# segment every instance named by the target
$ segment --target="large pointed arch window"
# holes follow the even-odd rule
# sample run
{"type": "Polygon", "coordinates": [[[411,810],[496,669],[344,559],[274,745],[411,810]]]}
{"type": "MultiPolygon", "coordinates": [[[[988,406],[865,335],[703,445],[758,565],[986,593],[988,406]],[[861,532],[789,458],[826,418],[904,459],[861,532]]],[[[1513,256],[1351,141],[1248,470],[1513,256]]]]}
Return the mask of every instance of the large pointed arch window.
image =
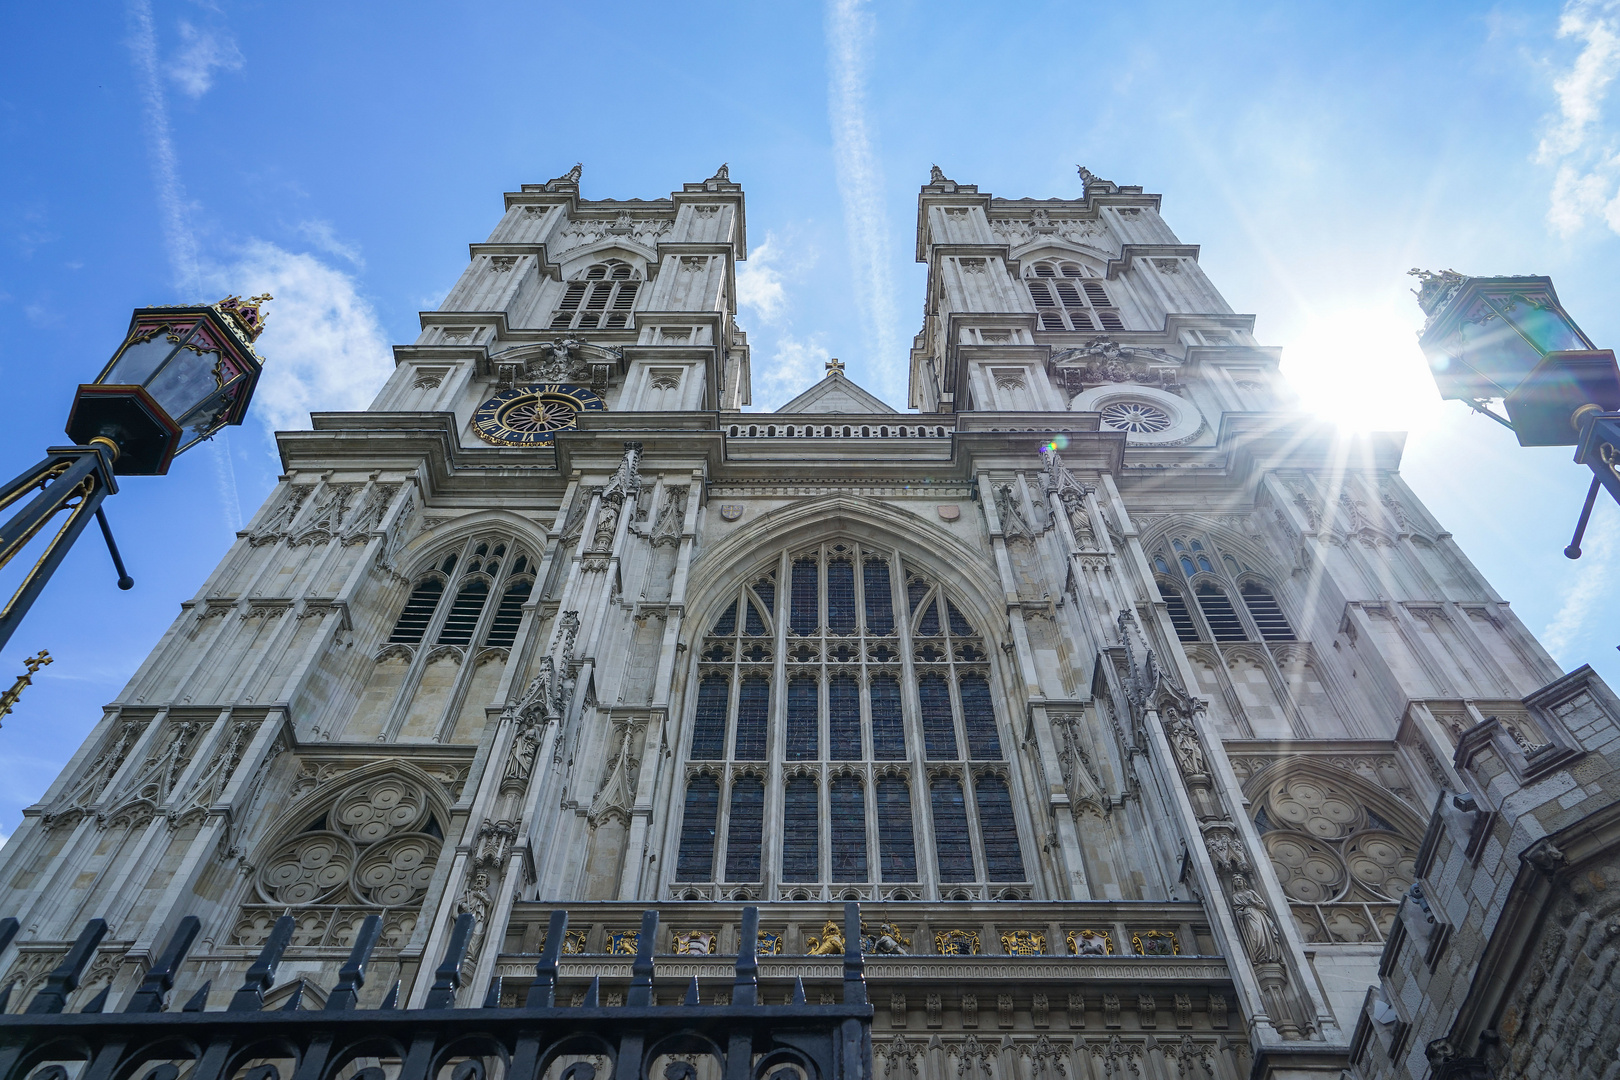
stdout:
{"type": "Polygon", "coordinates": [[[688,762],[707,762],[678,797],[674,896],[692,895],[688,883],[711,881],[714,897],[727,899],[962,898],[1027,895],[1028,871],[1017,800],[1018,780],[1006,760],[1006,714],[984,637],[957,596],[901,556],[846,540],[779,552],[709,614],[690,684],[684,749],[688,762]]]}

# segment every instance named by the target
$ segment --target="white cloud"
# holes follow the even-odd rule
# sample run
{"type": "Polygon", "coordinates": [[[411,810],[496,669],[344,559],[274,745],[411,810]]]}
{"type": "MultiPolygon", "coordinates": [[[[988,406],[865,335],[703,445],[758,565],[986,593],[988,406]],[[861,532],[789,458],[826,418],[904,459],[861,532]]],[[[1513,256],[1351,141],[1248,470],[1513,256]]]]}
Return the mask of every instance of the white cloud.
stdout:
{"type": "Polygon", "coordinates": [[[854,271],[855,299],[875,348],[868,368],[876,374],[880,392],[891,396],[899,392],[909,353],[898,331],[899,316],[890,273],[891,239],[882,201],[882,178],[877,167],[866,110],[866,72],[875,23],[862,0],[829,0],[826,22],[829,56],[829,114],[834,140],[836,174],[844,207],[846,232],[854,271]]]}
{"type": "MultiPolygon", "coordinates": [[[[1615,583],[1617,566],[1620,562],[1620,531],[1615,514],[1608,511],[1607,505],[1598,505],[1582,544],[1584,554],[1577,573],[1568,588],[1559,611],[1541,634],[1542,643],[1553,656],[1563,662],[1566,655],[1572,659],[1587,650],[1580,647],[1594,615],[1607,614],[1615,583]]],[[[1600,491],[1600,504],[1608,501],[1600,491]]]]}
{"type": "Polygon", "coordinates": [[[276,298],[266,307],[266,327],[255,348],[265,359],[265,370],[250,410],[273,430],[308,429],[310,411],[364,410],[393,369],[388,339],[372,306],[358,292],[354,278],[309,254],[290,252],[263,240],[246,243],[237,262],[210,272],[209,281],[216,291],[246,296],[269,292],[276,298]]]}
{"type": "Polygon", "coordinates": [[[164,238],[176,284],[183,293],[195,293],[201,284],[195,237],[189,225],[189,210],[171,134],[166,102],[159,74],[158,54],[149,0],[130,0],[127,11],[130,36],[128,41],[140,88],[156,189],[163,221],[164,238]]]}
{"type": "Polygon", "coordinates": [[[774,235],[767,234],[765,241],[750,253],[748,259],[738,264],[736,274],[737,298],[740,305],[750,308],[765,324],[776,321],[783,312],[785,301],[782,273],[775,264],[779,256],[774,235]]]}
{"type": "Polygon", "coordinates": [[[799,339],[784,335],[779,340],[775,353],[766,365],[754,360],[751,373],[753,408],[760,410],[773,410],[802,392],[823,375],[830,352],[817,338],[799,339]]]}
{"type": "Polygon", "coordinates": [[[190,22],[181,21],[178,26],[183,45],[167,73],[189,97],[199,98],[212,87],[215,71],[235,71],[243,67],[245,59],[234,39],[227,33],[194,27],[190,22]]]}
{"type": "Polygon", "coordinates": [[[297,230],[317,249],[344,259],[359,269],[364,269],[365,263],[358,247],[338,239],[331,223],[323,220],[311,220],[300,223],[297,230]]]}
{"type": "Polygon", "coordinates": [[[1620,0],[1569,0],[1561,15],[1558,37],[1579,41],[1582,48],[1567,72],[1552,83],[1559,102],[1559,114],[1538,147],[1537,161],[1556,167],[1548,219],[1555,230],[1566,237],[1577,232],[1591,219],[1599,219],[1620,234],[1620,131],[1608,122],[1606,104],[1610,87],[1620,67],[1620,0]]]}

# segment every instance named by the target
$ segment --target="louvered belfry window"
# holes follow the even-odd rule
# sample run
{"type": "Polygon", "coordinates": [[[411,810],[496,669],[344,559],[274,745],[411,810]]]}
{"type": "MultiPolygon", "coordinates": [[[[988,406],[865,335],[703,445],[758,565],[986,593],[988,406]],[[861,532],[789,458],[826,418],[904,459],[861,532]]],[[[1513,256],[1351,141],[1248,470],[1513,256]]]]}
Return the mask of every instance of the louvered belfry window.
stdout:
{"type": "Polygon", "coordinates": [[[626,327],[640,287],[639,272],[619,259],[589,266],[578,278],[567,283],[550,323],[551,329],[622,329],[626,327]]]}
{"type": "Polygon", "coordinates": [[[1059,260],[1036,262],[1029,270],[1025,283],[1035,308],[1041,330],[1065,331],[1125,330],[1118,310],[1102,282],[1086,277],[1087,271],[1075,262],[1059,260]]]}
{"type": "Polygon", "coordinates": [[[678,864],[674,884],[699,881],[687,871],[710,866],[717,899],[925,898],[936,895],[989,897],[1028,879],[1016,792],[1020,783],[1006,757],[1005,713],[989,648],[970,609],[927,571],[897,553],[836,540],[779,552],[709,610],[690,688],[684,751],[694,771],[677,810],[701,818],[694,831],[678,824],[669,858],[678,864]],[[707,826],[712,778],[717,821],[707,826]],[[713,837],[711,850],[694,848],[705,834],[713,837]],[[925,867],[938,870],[931,881],[921,878],[925,867]]]}
{"type": "Polygon", "coordinates": [[[509,648],[515,641],[534,582],[531,558],[520,549],[514,536],[485,536],[465,540],[451,551],[438,553],[426,571],[418,575],[388,638],[389,644],[509,648]]]}
{"type": "Polygon", "coordinates": [[[1182,535],[1167,536],[1151,555],[1157,586],[1178,641],[1190,643],[1206,640],[1218,642],[1262,641],[1275,642],[1296,640],[1295,632],[1275,592],[1239,553],[1219,547],[1211,537],[1182,535]],[[1241,596],[1241,608],[1233,599],[1241,596]],[[1189,605],[1189,595],[1198,615],[1189,605]]]}

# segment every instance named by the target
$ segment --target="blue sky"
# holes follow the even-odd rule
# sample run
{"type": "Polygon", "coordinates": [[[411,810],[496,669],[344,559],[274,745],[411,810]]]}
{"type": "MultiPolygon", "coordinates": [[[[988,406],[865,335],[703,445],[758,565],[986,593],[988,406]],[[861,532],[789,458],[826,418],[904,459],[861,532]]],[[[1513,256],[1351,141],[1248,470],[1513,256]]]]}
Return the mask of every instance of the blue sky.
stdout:
{"type": "Polygon", "coordinates": [[[0,453],[18,471],[58,441],[73,385],[96,374],[138,305],[275,292],[261,349],[270,365],[248,424],[180,459],[166,479],[131,479],[107,507],[137,587],[120,594],[104,548],[87,535],[0,660],[2,684],[40,647],[55,655],[0,732],[0,834],[9,833],[157,641],[277,479],[274,428],[306,425],[308,409],[362,408],[391,366],[388,345],[415,339],[418,310],[435,306],[501,213],[501,193],[583,164],[586,197],[658,197],[727,163],[747,191],[752,255],[741,277],[757,408],[785,402],[837,355],[862,384],[903,405],[906,346],[920,325],[923,271],[914,261],[915,196],[931,165],[1003,197],[1076,197],[1075,165],[1164,195],[1163,213],[1238,311],[1256,314],[1259,340],[1278,346],[1307,405],[1348,426],[1410,429],[1403,474],[1566,668],[1588,661],[1619,685],[1620,511],[1600,503],[1581,562],[1562,557],[1586,484],[1564,450],[1521,451],[1506,431],[1436,397],[1412,338],[1421,320],[1403,273],[1412,266],[1552,275],[1567,306],[1599,345],[1620,344],[1620,89],[1620,3],[970,4],[966,3],[690,4],[133,2],[6,6],[0,13],[9,59],[0,75],[0,361],[9,407],[0,453]]]}

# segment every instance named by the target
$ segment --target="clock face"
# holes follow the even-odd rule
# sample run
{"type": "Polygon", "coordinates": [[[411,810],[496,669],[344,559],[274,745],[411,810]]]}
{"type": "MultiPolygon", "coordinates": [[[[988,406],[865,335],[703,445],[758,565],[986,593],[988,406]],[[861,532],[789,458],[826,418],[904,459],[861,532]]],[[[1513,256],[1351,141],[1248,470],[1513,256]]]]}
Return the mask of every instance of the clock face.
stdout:
{"type": "Polygon", "coordinates": [[[487,442],[498,445],[533,446],[551,446],[557,431],[575,428],[579,411],[600,411],[605,408],[602,399],[589,389],[569,384],[549,383],[522,385],[503,391],[482,404],[474,413],[473,422],[476,433],[487,442]]]}

